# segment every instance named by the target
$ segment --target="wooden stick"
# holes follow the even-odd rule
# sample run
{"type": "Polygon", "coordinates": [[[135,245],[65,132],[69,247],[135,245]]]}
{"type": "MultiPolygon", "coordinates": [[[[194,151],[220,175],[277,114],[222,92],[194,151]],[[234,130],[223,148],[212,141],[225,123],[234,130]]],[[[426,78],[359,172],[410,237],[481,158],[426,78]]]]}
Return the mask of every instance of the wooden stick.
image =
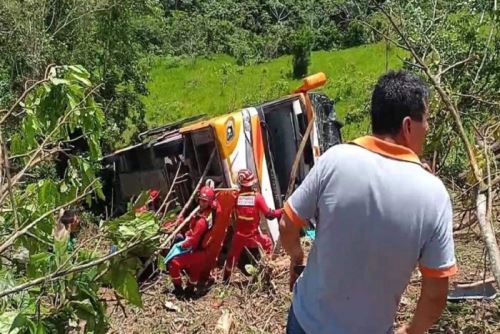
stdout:
{"type": "MultiPolygon", "coordinates": [[[[180,162],[179,162],[177,170],[173,180],[172,181],[168,192],[162,204],[158,209],[156,213],[156,214],[158,217],[161,211],[165,206],[172,192],[176,181],[177,181],[178,175],[180,171],[182,163],[180,162]]],[[[164,219],[166,212],[162,215],[162,219],[164,219]]]]}
{"type": "Polygon", "coordinates": [[[486,279],[470,283],[457,283],[453,285],[457,288],[472,288],[486,284],[495,282],[495,278],[493,277],[488,277],[486,279]]]}
{"type": "MultiPolygon", "coordinates": [[[[287,200],[293,191],[296,178],[299,167],[300,162],[304,149],[312,131],[314,124],[315,117],[313,116],[308,125],[301,141],[298,149],[293,163],[287,190],[285,197],[285,200],[287,200]]],[[[273,254],[276,255],[280,251],[281,247],[281,239],[278,239],[275,246],[273,254]]]]}
{"type": "MultiPolygon", "coordinates": [[[[151,255],[137,275],[138,278],[143,274],[146,269],[152,262],[155,257],[160,254],[161,250],[167,247],[169,243],[173,240],[176,234],[186,225],[189,220],[185,219],[174,231],[167,239],[166,241],[162,243],[158,249],[151,255]]],[[[199,180],[195,188],[187,202],[185,204],[181,211],[177,216],[182,218],[194,199],[203,182],[204,178],[208,172],[210,166],[215,155],[216,149],[214,148],[211,154],[204,171],[199,180]]],[[[191,213],[191,214],[188,218],[192,216],[196,210],[191,213]]]]}
{"type": "Polygon", "coordinates": [[[293,163],[287,190],[285,197],[285,201],[290,196],[293,191],[294,185],[300,162],[306,144],[308,140],[313,127],[315,118],[313,117],[310,121],[307,128],[301,141],[298,149],[293,163]]]}

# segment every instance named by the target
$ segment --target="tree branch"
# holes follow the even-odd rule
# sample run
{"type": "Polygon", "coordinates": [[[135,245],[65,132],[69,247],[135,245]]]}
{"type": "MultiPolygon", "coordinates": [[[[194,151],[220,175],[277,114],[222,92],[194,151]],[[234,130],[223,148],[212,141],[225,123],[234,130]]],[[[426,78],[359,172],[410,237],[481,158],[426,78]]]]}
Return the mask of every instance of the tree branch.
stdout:
{"type": "Polygon", "coordinates": [[[500,106],[500,102],[490,101],[484,99],[478,96],[470,94],[454,93],[452,94],[454,95],[462,97],[470,98],[482,103],[495,106],[500,106]]]}
{"type": "Polygon", "coordinates": [[[78,265],[72,268],[65,270],[59,270],[47,275],[16,286],[14,287],[0,292],[0,298],[12,294],[25,290],[48,281],[55,281],[60,279],[68,275],[75,273],[81,272],[85,270],[101,264],[115,257],[136,247],[142,243],[151,240],[155,239],[159,236],[150,236],[143,240],[139,240],[120,250],[116,252],[112,253],[93,261],[83,264],[78,265]]]}
{"type": "Polygon", "coordinates": [[[441,76],[450,70],[456,67],[466,63],[477,58],[475,55],[473,55],[463,60],[457,62],[449,66],[443,70],[439,72],[436,76],[440,77],[441,76]]]}
{"type": "MultiPolygon", "coordinates": [[[[21,179],[29,168],[31,168],[40,162],[43,161],[44,157],[39,157],[39,154],[43,151],[46,146],[48,142],[52,137],[66,121],[66,120],[73,112],[79,108],[81,104],[85,102],[89,96],[93,94],[101,85],[98,85],[91,90],[78,104],[69,111],[62,117],[60,119],[52,131],[47,135],[31,157],[27,164],[12,178],[12,186],[15,186],[17,182],[21,179]]],[[[0,204],[5,197],[5,186],[0,186],[0,204]]]]}
{"type": "Polygon", "coordinates": [[[97,180],[94,180],[91,184],[87,186],[83,193],[72,200],[45,213],[36,219],[32,222],[28,224],[20,230],[18,230],[9,236],[0,246],[0,254],[4,252],[8,248],[21,236],[25,234],[30,229],[38,223],[55,212],[56,212],[78,201],[84,197],[90,194],[94,189],[87,190],[92,187],[97,180]]]}
{"type": "Polygon", "coordinates": [[[473,174],[478,184],[476,199],[476,211],[483,239],[487,248],[490,259],[490,268],[498,284],[500,284],[500,253],[491,222],[488,218],[487,197],[484,193],[490,191],[489,187],[491,187],[493,183],[485,184],[484,179],[472,146],[466,133],[457,107],[452,101],[448,94],[440,84],[438,76],[433,75],[428,66],[422,61],[408,37],[394,20],[391,14],[386,11],[383,6],[375,2],[380,11],[385,15],[404,43],[409,49],[416,61],[423,67],[423,71],[439,94],[444,104],[451,113],[455,124],[466,151],[473,174]]]}
{"type": "Polygon", "coordinates": [[[432,74],[426,63],[422,61],[409,39],[394,20],[391,14],[390,14],[379,4],[376,1],[375,4],[379,9],[387,18],[415,59],[422,67],[424,72],[431,82],[434,87],[438,92],[443,102],[452,115],[454,119],[459,134],[461,139],[464,144],[474,176],[482,189],[484,189],[485,185],[483,181],[482,174],[477,162],[472,146],[468,138],[462,123],[459,111],[441,85],[437,77],[432,74]]]}
{"type": "Polygon", "coordinates": [[[7,112],[0,120],[0,125],[3,124],[6,120],[20,103],[22,102],[31,91],[39,85],[48,81],[49,80],[46,76],[45,78],[41,80],[36,82],[23,92],[21,96],[19,98],[11,107],[7,112]]]}
{"type": "Polygon", "coordinates": [[[15,228],[18,229],[19,227],[19,219],[17,209],[17,205],[13,191],[11,179],[9,158],[6,145],[5,144],[1,127],[0,128],[0,149],[2,157],[3,163],[1,167],[5,167],[5,177],[7,181],[8,192],[9,194],[11,207],[13,211],[14,217],[15,228]]]}

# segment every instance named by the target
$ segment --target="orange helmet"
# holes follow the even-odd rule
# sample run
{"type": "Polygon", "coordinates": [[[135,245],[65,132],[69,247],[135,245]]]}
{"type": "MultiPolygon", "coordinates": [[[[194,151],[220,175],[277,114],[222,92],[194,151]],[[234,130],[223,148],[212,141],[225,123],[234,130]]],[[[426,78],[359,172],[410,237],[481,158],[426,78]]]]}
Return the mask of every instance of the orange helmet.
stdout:
{"type": "Polygon", "coordinates": [[[205,186],[201,188],[199,192],[199,199],[207,201],[212,204],[215,199],[215,194],[214,190],[211,187],[205,186]]]}
{"type": "Polygon", "coordinates": [[[251,170],[247,169],[243,169],[238,172],[237,179],[237,181],[240,186],[247,187],[251,187],[256,183],[256,179],[254,174],[251,170]]]}

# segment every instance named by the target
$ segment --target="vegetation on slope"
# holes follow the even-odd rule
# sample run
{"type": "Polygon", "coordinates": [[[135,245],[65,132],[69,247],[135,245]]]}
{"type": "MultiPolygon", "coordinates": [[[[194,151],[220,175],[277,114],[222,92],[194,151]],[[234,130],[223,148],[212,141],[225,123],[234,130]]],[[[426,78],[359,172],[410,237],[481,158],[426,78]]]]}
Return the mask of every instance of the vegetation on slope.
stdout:
{"type": "MultiPolygon", "coordinates": [[[[284,56],[268,62],[251,66],[238,66],[234,58],[224,55],[219,55],[211,58],[201,58],[180,60],[171,58],[160,58],[156,60],[151,72],[151,79],[148,85],[149,95],[143,100],[146,107],[146,121],[149,127],[158,126],[185,117],[204,113],[211,116],[234,111],[241,107],[253,105],[288,94],[301,84],[300,80],[293,79],[291,75],[291,56],[284,56]]],[[[331,98],[335,100],[338,115],[345,123],[345,137],[349,138],[366,130],[366,103],[369,99],[369,92],[377,77],[388,69],[401,68],[404,51],[394,48],[386,48],[384,42],[337,51],[318,51],[312,53],[312,63],[308,73],[325,72],[328,78],[327,84],[321,89],[331,98]]]]}

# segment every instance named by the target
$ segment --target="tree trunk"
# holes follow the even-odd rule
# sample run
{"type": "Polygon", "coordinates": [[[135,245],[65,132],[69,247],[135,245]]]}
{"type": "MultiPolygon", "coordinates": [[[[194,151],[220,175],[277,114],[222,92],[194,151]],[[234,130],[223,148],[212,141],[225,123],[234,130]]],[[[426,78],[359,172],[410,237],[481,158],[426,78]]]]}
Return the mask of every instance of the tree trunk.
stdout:
{"type": "Polygon", "coordinates": [[[486,193],[479,189],[477,195],[476,202],[477,216],[484,241],[489,255],[490,261],[490,268],[495,279],[498,285],[500,286],[500,253],[494,230],[488,218],[488,207],[487,209],[488,202],[486,193]]]}

